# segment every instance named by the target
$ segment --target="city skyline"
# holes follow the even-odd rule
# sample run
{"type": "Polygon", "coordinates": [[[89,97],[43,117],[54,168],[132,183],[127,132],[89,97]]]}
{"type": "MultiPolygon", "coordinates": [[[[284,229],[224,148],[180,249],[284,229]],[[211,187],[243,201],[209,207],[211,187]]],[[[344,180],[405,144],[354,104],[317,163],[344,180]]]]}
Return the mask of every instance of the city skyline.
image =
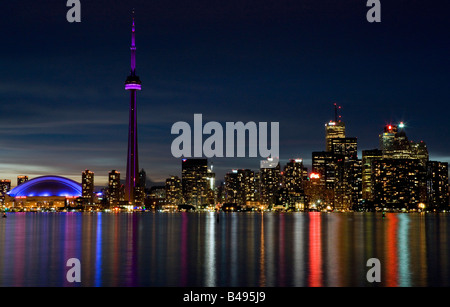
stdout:
{"type": "MultiPolygon", "coordinates": [[[[358,157],[364,149],[378,148],[378,135],[386,124],[405,122],[409,137],[427,142],[431,160],[450,162],[450,145],[441,138],[450,133],[446,122],[448,91],[444,90],[448,74],[447,48],[442,45],[446,22],[439,12],[439,3],[427,8],[435,19],[417,18],[421,7],[416,1],[403,10],[398,4],[383,3],[383,20],[379,26],[365,22],[366,7],[352,0],[340,5],[327,3],[296,5],[287,1],[261,6],[251,1],[223,3],[213,2],[207,6],[184,6],[176,0],[160,6],[137,1],[108,8],[105,3],[83,4],[82,21],[79,25],[68,24],[65,18],[65,5],[39,4],[25,1],[18,6],[33,8],[34,15],[22,10],[7,10],[15,13],[2,19],[3,26],[11,29],[5,36],[17,48],[1,50],[6,73],[1,79],[0,96],[4,102],[1,108],[0,177],[15,183],[17,176],[61,175],[81,182],[81,172],[88,168],[96,174],[96,184],[106,184],[109,170],[116,169],[125,174],[127,107],[122,85],[128,56],[128,51],[130,6],[135,7],[140,24],[140,74],[149,86],[140,97],[139,131],[141,148],[140,163],[152,181],[163,182],[167,177],[181,174],[181,161],[170,154],[170,144],[174,137],[170,132],[170,126],[181,119],[190,123],[195,112],[203,113],[205,121],[280,121],[280,160],[283,165],[291,158],[302,158],[310,170],[311,152],[325,150],[323,124],[333,118],[332,103],[340,103],[348,134],[358,138],[358,157]],[[415,42],[418,35],[422,40],[420,45],[415,42]],[[59,40],[54,40],[48,33],[53,33],[59,40]],[[433,57],[422,56],[433,53],[433,57]]],[[[258,168],[260,159],[221,158],[213,160],[218,179],[231,169],[258,168]]]]}

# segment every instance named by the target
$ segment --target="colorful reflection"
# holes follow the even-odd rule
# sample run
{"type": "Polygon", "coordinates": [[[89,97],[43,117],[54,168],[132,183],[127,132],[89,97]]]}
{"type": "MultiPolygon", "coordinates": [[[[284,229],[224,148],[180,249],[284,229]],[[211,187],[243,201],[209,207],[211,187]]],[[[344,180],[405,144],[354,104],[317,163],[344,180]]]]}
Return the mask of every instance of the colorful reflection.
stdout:
{"type": "Polygon", "coordinates": [[[308,285],[311,287],[322,287],[322,251],[321,220],[321,213],[317,212],[310,212],[309,215],[309,280],[308,285]]]}
{"type": "Polygon", "coordinates": [[[221,213],[218,220],[214,214],[166,213],[125,214],[35,213],[20,213],[12,214],[0,223],[0,286],[94,286],[207,286],[211,287],[272,286],[278,287],[369,286],[405,287],[424,286],[449,286],[450,280],[449,258],[450,254],[450,215],[399,214],[389,213],[384,218],[378,213],[357,214],[313,213],[221,213]],[[65,278],[67,270],[66,261],[74,257],[80,259],[82,267],[82,280],[81,284],[69,283],[65,278]],[[382,266],[382,279],[380,284],[371,284],[366,279],[368,258],[378,258],[382,266]]]}

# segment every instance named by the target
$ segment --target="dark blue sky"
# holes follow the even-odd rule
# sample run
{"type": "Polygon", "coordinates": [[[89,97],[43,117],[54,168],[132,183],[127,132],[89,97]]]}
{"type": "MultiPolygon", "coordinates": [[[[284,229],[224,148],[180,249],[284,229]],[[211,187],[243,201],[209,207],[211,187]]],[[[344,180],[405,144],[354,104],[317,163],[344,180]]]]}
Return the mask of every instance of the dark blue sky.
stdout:
{"type": "MultiPolygon", "coordinates": [[[[136,8],[137,46],[137,71],[143,83],[143,91],[138,94],[139,140],[140,165],[152,181],[163,181],[168,175],[181,175],[181,161],[171,156],[170,146],[175,136],[170,134],[171,126],[178,121],[193,123],[193,113],[202,113],[204,121],[280,122],[280,156],[283,164],[289,158],[303,158],[309,167],[312,151],[325,150],[324,124],[333,118],[333,102],[341,104],[348,136],[357,137],[359,150],[378,148],[378,135],[386,123],[406,122],[409,139],[426,141],[432,160],[450,161],[449,122],[450,78],[449,6],[446,1],[382,0],[382,23],[367,23],[366,0],[316,0],[266,1],[262,0],[154,1],[81,1],[82,23],[66,22],[66,0],[39,1],[23,0],[0,4],[0,25],[3,33],[0,55],[0,177],[15,180],[17,175],[36,176],[50,174],[67,176],[79,181],[82,169],[90,169],[96,173],[97,184],[104,184],[108,172],[116,168],[125,176],[129,96],[123,86],[129,71],[130,22],[132,8],[136,8]]],[[[213,160],[219,179],[232,168],[259,168],[259,159],[223,158],[213,160]]]]}

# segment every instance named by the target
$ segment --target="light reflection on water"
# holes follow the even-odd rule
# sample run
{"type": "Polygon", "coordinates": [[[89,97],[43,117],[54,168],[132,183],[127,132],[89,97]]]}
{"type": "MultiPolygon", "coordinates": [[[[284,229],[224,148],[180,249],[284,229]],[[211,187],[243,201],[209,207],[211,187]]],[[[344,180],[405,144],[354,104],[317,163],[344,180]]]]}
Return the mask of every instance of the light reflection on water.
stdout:
{"type": "Polygon", "coordinates": [[[449,249],[450,215],[420,214],[387,214],[385,218],[375,213],[143,213],[132,214],[43,213],[15,213],[0,221],[0,286],[207,286],[212,287],[259,286],[294,287],[381,286],[450,286],[449,249]],[[381,284],[371,284],[366,279],[367,268],[366,263],[369,258],[378,258],[381,262],[381,284]],[[66,261],[70,258],[78,258],[81,262],[81,284],[68,283],[66,261]]]}

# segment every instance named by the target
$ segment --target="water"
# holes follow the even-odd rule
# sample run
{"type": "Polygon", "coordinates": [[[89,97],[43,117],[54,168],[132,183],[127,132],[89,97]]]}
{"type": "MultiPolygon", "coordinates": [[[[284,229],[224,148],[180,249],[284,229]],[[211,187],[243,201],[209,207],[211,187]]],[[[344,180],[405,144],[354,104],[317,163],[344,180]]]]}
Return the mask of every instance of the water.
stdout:
{"type": "Polygon", "coordinates": [[[207,287],[329,287],[354,286],[358,287],[391,286],[407,287],[420,286],[450,286],[450,214],[387,214],[384,219],[381,214],[367,213],[220,213],[218,221],[215,213],[37,213],[15,213],[0,221],[0,286],[68,286],[107,287],[112,286],[207,287]],[[368,258],[379,258],[381,265],[381,283],[369,283],[366,278],[368,258]],[[81,263],[81,283],[68,283],[66,261],[71,258],[78,258],[81,263]]]}

